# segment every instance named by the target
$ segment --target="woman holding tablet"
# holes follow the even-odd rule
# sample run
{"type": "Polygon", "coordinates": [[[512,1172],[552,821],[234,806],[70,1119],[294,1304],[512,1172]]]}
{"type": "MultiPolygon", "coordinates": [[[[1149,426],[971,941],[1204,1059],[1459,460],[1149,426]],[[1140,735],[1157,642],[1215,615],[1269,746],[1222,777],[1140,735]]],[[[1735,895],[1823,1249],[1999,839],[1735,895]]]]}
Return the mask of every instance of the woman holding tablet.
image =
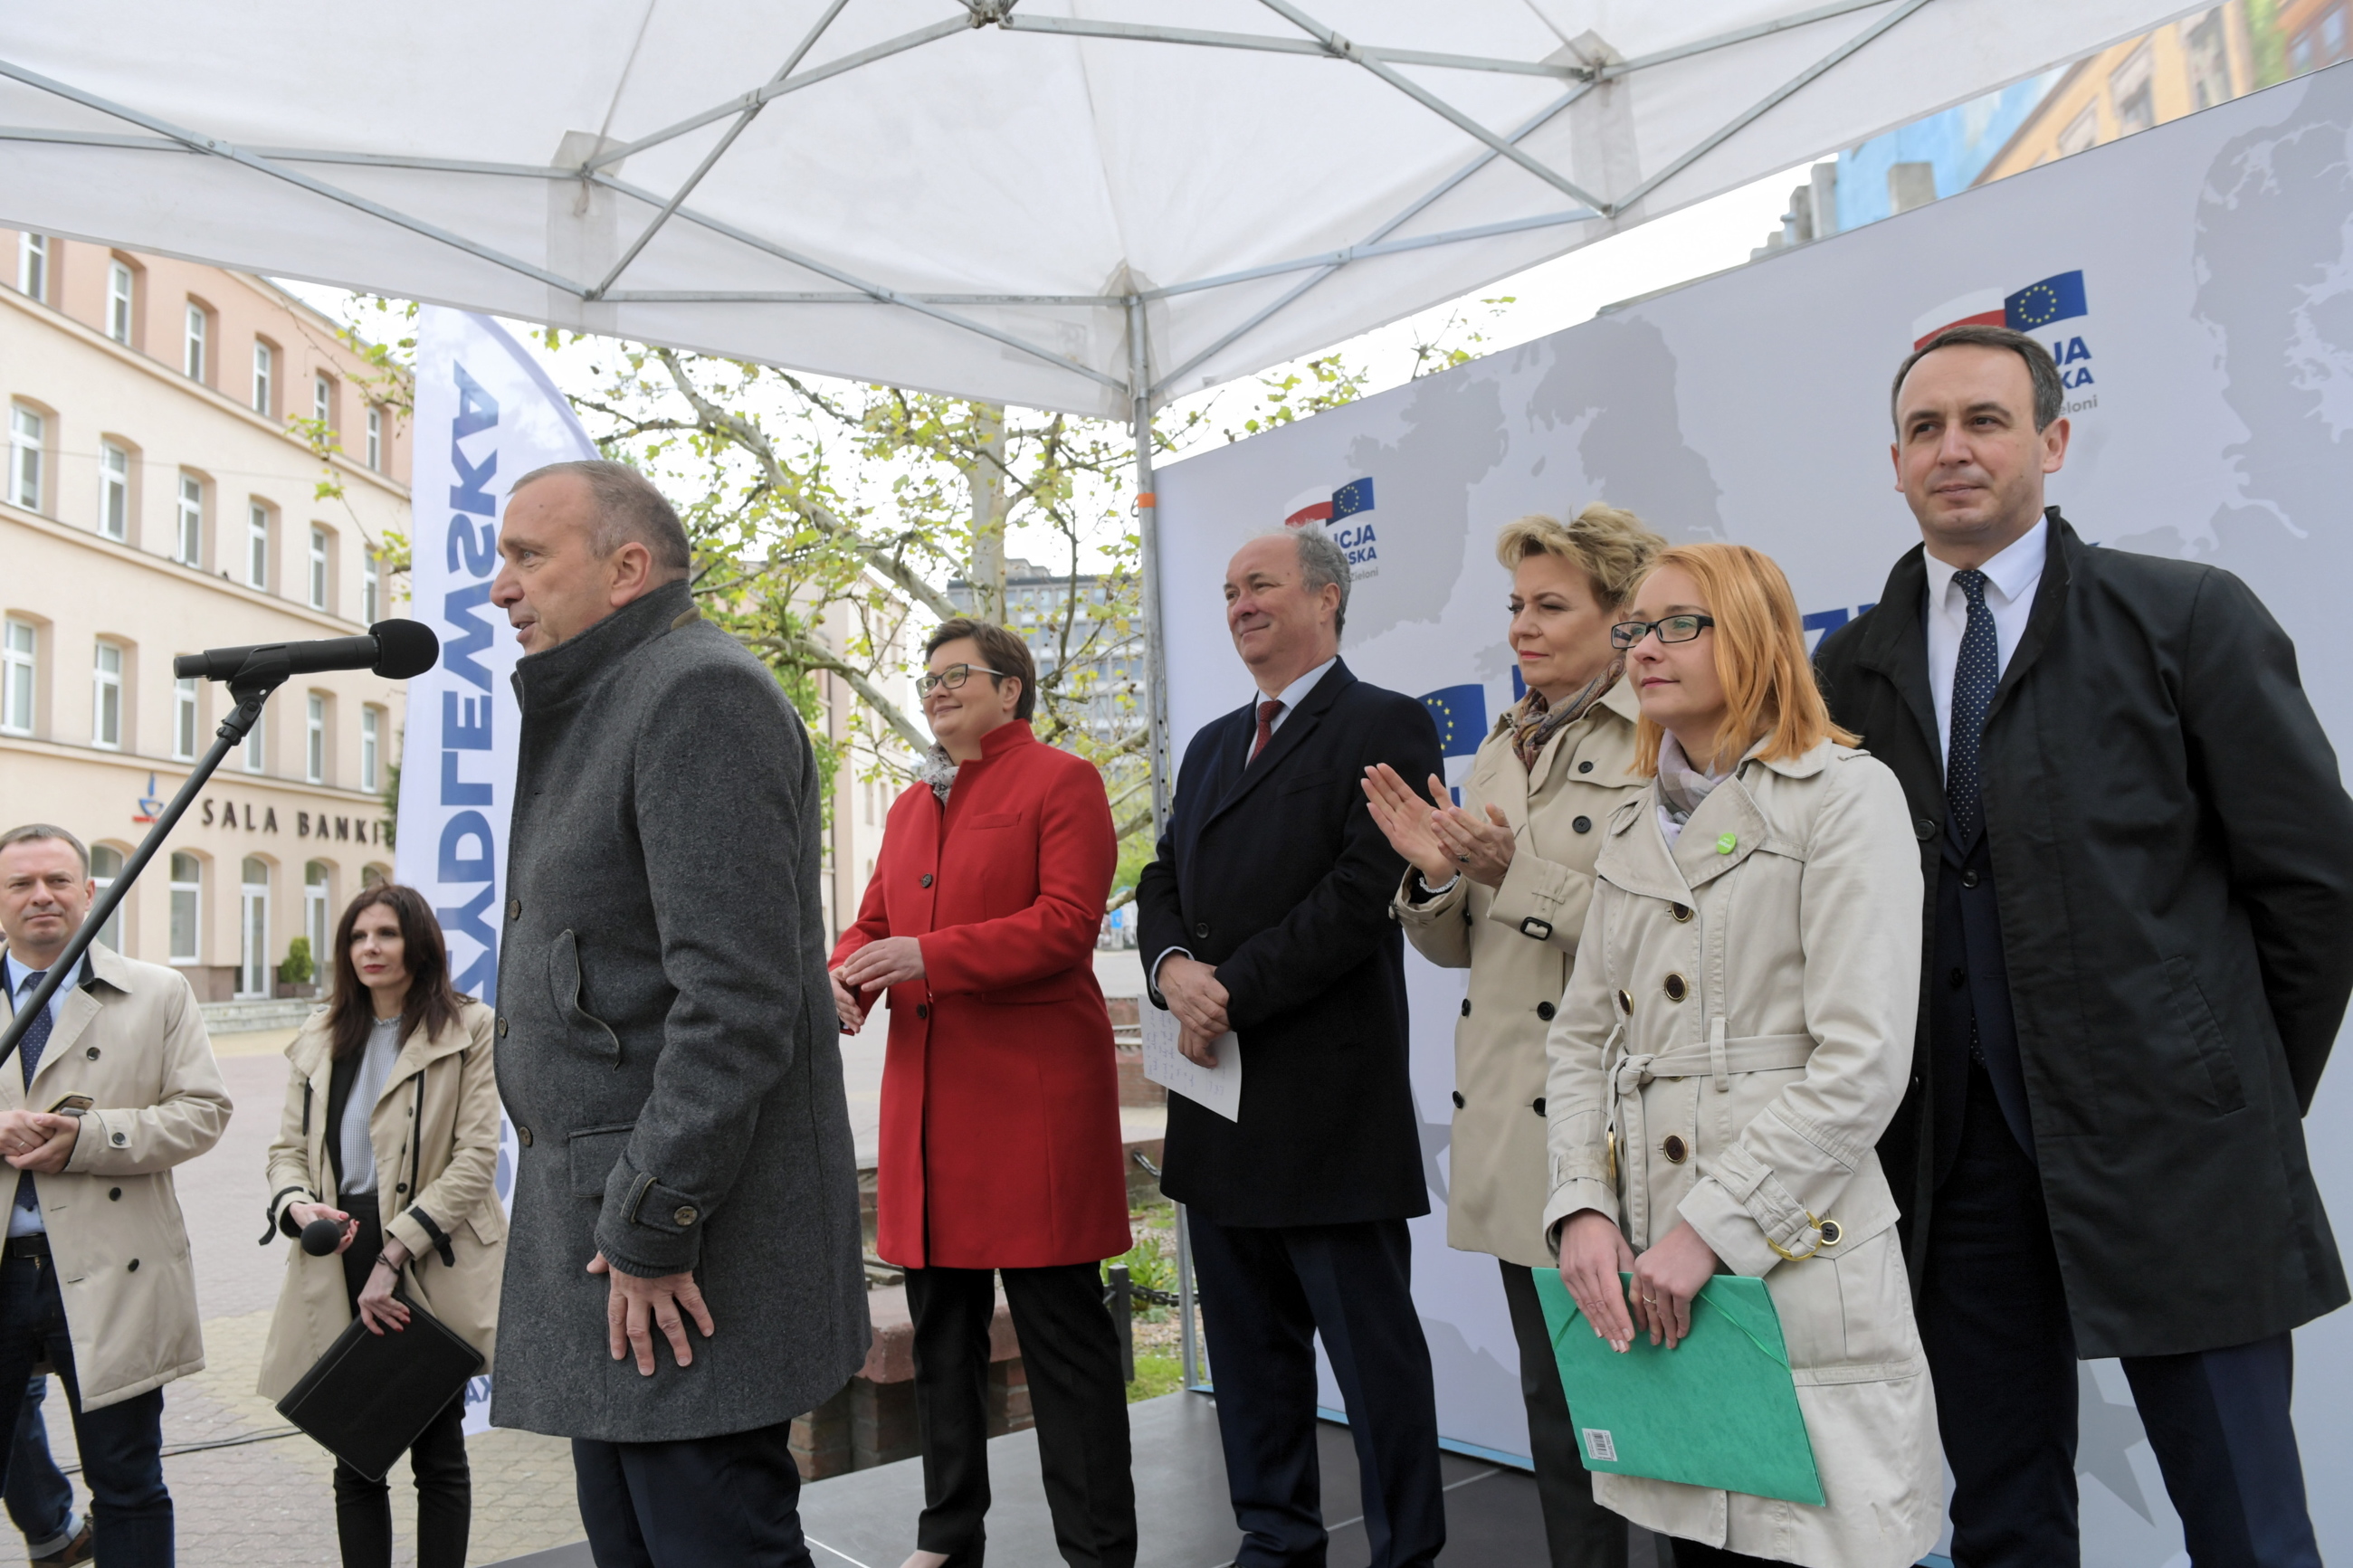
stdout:
{"type": "Polygon", "coordinates": [[[1931,1548],[1940,1529],[1942,1478],[1934,1405],[1895,1226],[1897,1209],[1873,1149],[1907,1089],[1918,992],[1924,892],[1914,831],[1895,777],[1830,721],[1807,658],[1794,595],[1770,558],[1742,546],[1709,542],[1663,552],[1637,588],[1630,618],[1612,629],[1641,708],[1636,765],[1652,784],[1608,821],[1578,961],[1551,1036],[1547,1098],[1553,1189],[1544,1220],[1557,1230],[1561,1278],[1593,1331],[1622,1352],[1637,1333],[1671,1348],[1691,1331],[1695,1296],[1720,1271],[1762,1279],[1777,1309],[1825,1498],[1816,1507],[1627,1475],[1596,1473],[1596,1497],[1636,1522],[1672,1538],[1680,1568],[1767,1560],[1831,1568],[1902,1568],[1931,1548]]]}

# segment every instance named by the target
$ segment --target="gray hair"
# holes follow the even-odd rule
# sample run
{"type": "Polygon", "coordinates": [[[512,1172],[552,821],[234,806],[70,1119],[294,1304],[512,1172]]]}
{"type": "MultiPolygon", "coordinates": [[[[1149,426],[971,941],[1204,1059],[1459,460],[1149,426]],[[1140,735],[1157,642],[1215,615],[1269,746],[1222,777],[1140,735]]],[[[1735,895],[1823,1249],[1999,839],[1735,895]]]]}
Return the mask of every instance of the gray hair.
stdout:
{"type": "Polygon", "coordinates": [[[1288,536],[1294,542],[1303,585],[1310,594],[1318,595],[1326,584],[1337,584],[1340,595],[1335,626],[1335,640],[1344,629],[1345,614],[1352,589],[1352,574],[1346,553],[1320,529],[1305,526],[1271,531],[1266,537],[1288,536]]]}
{"type": "Polygon", "coordinates": [[[90,872],[90,861],[89,853],[83,843],[69,831],[59,826],[37,822],[19,826],[0,833],[0,850],[20,842],[52,840],[64,842],[73,849],[79,860],[83,876],[87,880],[90,872]]]}
{"type": "Polygon", "coordinates": [[[622,462],[603,459],[583,459],[549,464],[525,474],[510,488],[510,496],[539,479],[567,474],[583,479],[594,498],[597,516],[590,538],[591,548],[599,558],[608,557],[626,543],[635,541],[647,546],[656,568],[683,574],[691,569],[691,546],[678,514],[657,487],[638,470],[622,462]]]}

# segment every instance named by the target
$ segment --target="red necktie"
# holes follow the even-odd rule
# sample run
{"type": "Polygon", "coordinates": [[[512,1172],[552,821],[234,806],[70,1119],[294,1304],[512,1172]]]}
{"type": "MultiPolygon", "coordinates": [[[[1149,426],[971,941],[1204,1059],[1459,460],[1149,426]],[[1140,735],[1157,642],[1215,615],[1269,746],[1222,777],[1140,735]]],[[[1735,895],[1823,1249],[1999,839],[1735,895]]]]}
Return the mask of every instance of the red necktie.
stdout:
{"type": "Polygon", "coordinates": [[[1279,700],[1268,699],[1259,704],[1257,710],[1257,723],[1253,746],[1248,763],[1253,763],[1268,743],[1272,731],[1272,721],[1285,705],[1279,700]]]}

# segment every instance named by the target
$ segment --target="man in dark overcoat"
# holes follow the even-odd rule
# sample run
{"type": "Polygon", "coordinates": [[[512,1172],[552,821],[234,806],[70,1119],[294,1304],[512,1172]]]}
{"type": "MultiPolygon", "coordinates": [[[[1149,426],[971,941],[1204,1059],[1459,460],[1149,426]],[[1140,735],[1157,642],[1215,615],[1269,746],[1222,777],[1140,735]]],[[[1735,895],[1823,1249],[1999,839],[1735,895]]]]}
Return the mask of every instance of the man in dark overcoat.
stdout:
{"type": "Polygon", "coordinates": [[[2075,1562],[2077,1360],[2119,1356],[2196,1563],[2318,1565],[2290,1413],[2292,1329],[2346,1302],[2348,1283],[2311,1173],[2302,1125],[2353,988],[2353,812],[2284,632],[2242,582],[2211,566],[2088,546],[2042,496],[2068,447],[2059,374],[2042,344],[2002,328],[1964,325],[1935,336],[1904,363],[1894,389],[1894,471],[1925,541],[1898,562],[1874,607],[1826,640],[1817,660],[1834,716],[1900,776],[1916,821],[1929,926],[1911,1094],[1880,1150],[1899,1197],[1953,1491],[1953,1561],[1970,1568],[2075,1562]]]}
{"type": "Polygon", "coordinates": [[[1238,1034],[1242,1080],[1238,1122],[1175,1094],[1169,1098],[1163,1191],[1187,1205],[1231,1499],[1245,1537],[1236,1560],[1244,1568],[1322,1563],[1325,1552],[1316,1458],[1314,1336],[1320,1331],[1345,1404],[1358,1456],[1372,1568],[1424,1568],[1445,1541],[1431,1365],[1411,1294],[1408,1218],[1430,1212],[1410,1082],[1401,934],[1387,910],[1404,865],[1369,816],[1360,781],[1377,762],[1419,779],[1442,768],[1434,722],[1419,701],[1357,680],[1337,656],[1350,583],[1347,558],[1323,532],[1305,529],[1251,541],[1231,559],[1225,585],[1229,627],[1257,689],[1250,704],[1205,726],[1187,747],[1170,818],[1136,893],[1152,1000],[1177,1016],[1187,1054],[1206,1060],[1227,1030],[1238,1034]]]}
{"type": "Polygon", "coordinates": [[[573,461],[527,474],[510,492],[499,542],[505,564],[491,590],[527,649],[514,671],[522,713],[498,988],[498,1081],[520,1145],[493,1387],[493,1422],[573,1438],[580,1509],[600,1568],[806,1565],[789,1423],[838,1391],[860,1364],[870,1341],[852,1153],[819,896],[820,778],[806,732],[771,673],[692,605],[687,541],[676,515],[649,480],[619,463],[573,461]]]}

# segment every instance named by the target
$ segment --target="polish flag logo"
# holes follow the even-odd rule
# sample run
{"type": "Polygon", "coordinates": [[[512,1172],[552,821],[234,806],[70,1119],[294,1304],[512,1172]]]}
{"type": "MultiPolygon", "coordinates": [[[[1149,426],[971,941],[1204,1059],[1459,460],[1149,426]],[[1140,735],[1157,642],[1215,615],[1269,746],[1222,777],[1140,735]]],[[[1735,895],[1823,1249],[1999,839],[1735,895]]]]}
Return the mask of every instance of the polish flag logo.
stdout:
{"type": "Polygon", "coordinates": [[[1913,324],[1913,341],[1915,350],[1948,328],[1965,325],[2005,326],[2007,319],[2003,295],[2000,289],[1981,289],[1952,299],[1918,317],[1913,324]]]}

